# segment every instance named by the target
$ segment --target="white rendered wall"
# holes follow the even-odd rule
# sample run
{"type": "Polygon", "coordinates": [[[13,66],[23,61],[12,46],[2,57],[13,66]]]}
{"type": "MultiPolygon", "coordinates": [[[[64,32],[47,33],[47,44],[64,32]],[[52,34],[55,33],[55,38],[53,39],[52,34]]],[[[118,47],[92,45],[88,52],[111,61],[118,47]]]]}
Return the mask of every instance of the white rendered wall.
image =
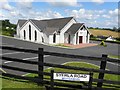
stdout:
{"type": "Polygon", "coordinates": [[[33,42],[37,42],[42,43],[42,40],[43,34],[44,33],[40,32],[30,21],[23,27],[22,28],[20,31],[20,38],[24,40],[24,33],[24,29],[26,32],[26,39],[25,40],[32,41],[33,42]],[[29,25],[31,25],[31,40],[29,40],[29,25]],[[35,29],[37,33],[37,40],[35,41],[35,29]]]}
{"type": "Polygon", "coordinates": [[[65,35],[64,39],[65,37],[65,43],[68,43],[68,33],[63,34],[65,35]]]}
{"type": "Polygon", "coordinates": [[[76,45],[76,33],[73,37],[73,43],[71,44],[76,45]]]}
{"type": "MultiPolygon", "coordinates": [[[[74,44],[75,40],[75,35],[71,34],[70,35],[70,44],[74,44]]],[[[69,34],[67,33],[65,33],[65,43],[69,43],[68,40],[69,34]]]]}
{"type": "Polygon", "coordinates": [[[79,30],[78,37],[78,44],[79,42],[79,36],[83,36],[82,41],[82,43],[86,43],[87,30],[79,30]]]}
{"type": "Polygon", "coordinates": [[[53,43],[53,35],[49,35],[49,44],[59,44],[59,37],[61,36],[56,34],[56,40],[55,41],[57,42],[53,43]]]}
{"type": "Polygon", "coordinates": [[[88,37],[87,42],[88,44],[90,40],[90,34],[88,32],[88,36],[87,39],[88,37]]]}
{"type": "Polygon", "coordinates": [[[17,33],[16,33],[19,38],[20,35],[20,30],[19,32],[20,28],[18,23],[16,30],[17,33]]]}
{"type": "Polygon", "coordinates": [[[64,35],[65,33],[71,26],[72,25],[77,22],[73,19],[71,19],[69,23],[68,21],[68,24],[61,30],[60,37],[60,43],[65,43],[65,39],[64,41],[65,38],[64,35]]]}
{"type": "MultiPolygon", "coordinates": [[[[78,30],[78,39],[77,39],[77,44],[79,44],[79,36],[82,36],[83,38],[82,38],[82,43],[89,43],[89,38],[90,38],[90,36],[89,33],[87,33],[88,31],[85,28],[83,30],[80,29],[78,30]],[[87,35],[88,34],[88,35],[87,35]],[[87,40],[88,39],[88,40],[87,40]]],[[[75,40],[74,40],[74,44],[76,44],[76,34],[75,34],[75,40]]]]}
{"type": "Polygon", "coordinates": [[[58,44],[60,43],[59,40],[60,42],[59,38],[60,40],[60,35],[56,35],[56,44],[58,44]]]}
{"type": "Polygon", "coordinates": [[[48,36],[44,33],[43,32],[44,42],[44,43],[49,44],[49,36],[48,36]]]}
{"type": "Polygon", "coordinates": [[[53,42],[53,35],[49,35],[49,44],[52,44],[53,42]]]}

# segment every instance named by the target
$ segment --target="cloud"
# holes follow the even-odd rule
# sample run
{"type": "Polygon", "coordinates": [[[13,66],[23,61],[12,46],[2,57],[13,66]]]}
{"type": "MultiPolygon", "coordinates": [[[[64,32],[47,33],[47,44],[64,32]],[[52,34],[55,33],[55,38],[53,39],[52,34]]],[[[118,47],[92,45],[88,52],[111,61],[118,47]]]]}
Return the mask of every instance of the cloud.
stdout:
{"type": "Polygon", "coordinates": [[[34,19],[39,19],[37,20],[45,19],[58,18],[62,18],[63,16],[58,12],[49,10],[45,12],[44,11],[44,15],[43,12],[37,12],[33,15],[35,15],[34,19]]]}
{"type": "Polygon", "coordinates": [[[77,0],[45,0],[45,1],[54,6],[60,7],[67,6],[80,6],[81,7],[83,5],[79,4],[78,4],[77,0]]]}
{"type": "Polygon", "coordinates": [[[99,4],[105,3],[104,2],[104,0],[93,0],[91,1],[99,4]]]}
{"type": "Polygon", "coordinates": [[[3,2],[0,2],[0,8],[4,10],[10,11],[14,8],[11,6],[10,6],[7,0],[3,0],[3,2]]]}
{"type": "Polygon", "coordinates": [[[19,11],[12,11],[10,12],[11,16],[16,16],[20,15],[19,11]]]}
{"type": "Polygon", "coordinates": [[[63,17],[60,13],[56,12],[54,12],[53,15],[54,18],[62,18],[63,17]]]}
{"type": "Polygon", "coordinates": [[[100,10],[96,10],[95,12],[100,13],[98,14],[103,14],[107,11],[104,9],[100,10]]]}
{"type": "Polygon", "coordinates": [[[98,10],[91,10],[82,8],[78,10],[70,10],[72,11],[68,10],[65,12],[69,14],[68,15],[72,16],[76,18],[78,22],[83,22],[90,27],[92,26],[93,27],[111,27],[111,28],[115,26],[117,26],[118,22],[118,14],[117,16],[118,12],[118,9],[110,10],[104,10],[106,9],[98,10]],[[114,25],[113,23],[114,21],[114,25]]]}
{"type": "Polygon", "coordinates": [[[114,15],[118,15],[118,9],[114,9],[116,10],[111,10],[110,9],[109,14],[114,15]]]}
{"type": "Polygon", "coordinates": [[[12,10],[12,7],[8,4],[3,4],[2,6],[2,10],[3,9],[10,11],[12,10]]]}
{"type": "Polygon", "coordinates": [[[78,19],[82,19],[86,20],[87,18],[87,20],[96,19],[100,17],[99,12],[100,11],[94,10],[86,10],[83,8],[82,8],[78,10],[73,10],[70,12],[69,12],[71,16],[73,16],[78,19]]]}
{"type": "Polygon", "coordinates": [[[104,18],[106,18],[110,19],[110,16],[105,14],[101,16],[104,18]]]}
{"type": "Polygon", "coordinates": [[[0,10],[0,19],[3,19],[5,15],[4,16],[0,10]]]}
{"type": "MultiPolygon", "coordinates": [[[[5,19],[11,19],[9,20],[13,23],[17,23],[18,19],[40,19],[38,20],[43,19],[58,18],[62,18],[63,17],[59,12],[50,10],[44,11],[39,11],[39,12],[34,9],[32,5],[33,0],[24,0],[24,3],[23,1],[15,2],[16,4],[17,5],[13,7],[13,5],[11,9],[11,7],[7,1],[4,2],[4,5],[9,5],[9,8],[5,8],[4,9],[4,13],[3,11],[4,15],[2,14],[0,14],[1,17],[5,19]],[[7,13],[5,10],[7,9],[7,13]]],[[[3,9],[3,6],[2,7],[3,9]]]]}
{"type": "MultiPolygon", "coordinates": [[[[13,23],[15,23],[19,20],[17,19],[35,19],[39,20],[43,19],[60,18],[67,16],[74,16],[78,22],[84,22],[87,26],[92,27],[90,26],[97,27],[112,27],[117,26],[118,22],[118,9],[109,10],[105,9],[97,10],[97,9],[95,10],[82,8],[78,9],[73,8],[71,9],[68,8],[66,9],[61,13],[58,11],[51,10],[51,9],[40,11],[39,10],[34,8],[32,5],[33,0],[24,0],[24,3],[23,0],[18,2],[17,1],[15,6],[11,6],[7,0],[4,0],[4,3],[2,7],[2,4],[0,6],[1,7],[3,8],[3,13],[0,12],[0,17],[5,19],[11,19],[9,20],[13,23]],[[4,8],[3,7],[4,6],[4,8]]],[[[45,1],[54,6],[59,6],[60,9],[61,7],[62,6],[74,6],[78,5],[77,0],[66,0],[63,2],[64,1],[60,1],[58,0],[56,3],[56,0],[52,0],[51,2],[49,1],[45,1]]],[[[53,7],[55,8],[57,7],[55,7],[53,7]]]]}
{"type": "Polygon", "coordinates": [[[23,1],[16,2],[18,6],[22,8],[31,9],[32,7],[32,2],[35,0],[23,0],[25,1],[21,0],[23,1]]]}

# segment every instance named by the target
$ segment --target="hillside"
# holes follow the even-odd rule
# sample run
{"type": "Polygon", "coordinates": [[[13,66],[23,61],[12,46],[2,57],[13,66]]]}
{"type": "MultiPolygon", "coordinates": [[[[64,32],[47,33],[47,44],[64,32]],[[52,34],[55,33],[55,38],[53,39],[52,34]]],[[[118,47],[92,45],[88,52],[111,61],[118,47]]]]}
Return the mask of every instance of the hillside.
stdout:
{"type": "Polygon", "coordinates": [[[93,29],[89,29],[89,30],[91,34],[91,35],[96,36],[103,36],[107,37],[111,35],[112,36],[115,38],[120,38],[120,32],[111,31],[109,30],[105,30],[93,29]]]}

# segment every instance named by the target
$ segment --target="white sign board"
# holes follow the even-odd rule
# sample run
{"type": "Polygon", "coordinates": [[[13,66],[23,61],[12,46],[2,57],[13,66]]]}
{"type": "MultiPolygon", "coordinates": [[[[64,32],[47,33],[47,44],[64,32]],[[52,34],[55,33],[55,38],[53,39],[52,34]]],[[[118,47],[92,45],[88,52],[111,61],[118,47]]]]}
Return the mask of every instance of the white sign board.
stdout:
{"type": "Polygon", "coordinates": [[[89,81],[90,75],[82,74],[77,74],[63,73],[54,73],[53,75],[53,79],[62,80],[75,81],[89,81]]]}

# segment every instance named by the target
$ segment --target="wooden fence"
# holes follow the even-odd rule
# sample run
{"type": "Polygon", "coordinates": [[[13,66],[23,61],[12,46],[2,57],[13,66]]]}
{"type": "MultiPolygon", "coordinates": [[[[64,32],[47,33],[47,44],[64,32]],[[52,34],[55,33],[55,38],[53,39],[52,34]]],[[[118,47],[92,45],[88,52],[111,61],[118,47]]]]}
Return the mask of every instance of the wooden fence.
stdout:
{"type": "MultiPolygon", "coordinates": [[[[110,58],[103,54],[102,57],[93,57],[89,56],[75,55],[66,54],[54,52],[48,52],[43,50],[43,48],[39,48],[38,50],[34,50],[28,49],[18,48],[5,46],[1,46],[0,48],[8,50],[12,50],[22,52],[38,54],[38,61],[34,61],[24,60],[16,58],[12,58],[4,56],[0,56],[1,59],[9,61],[20,62],[20,63],[36,65],[38,66],[38,70],[31,70],[18,67],[9,66],[5,65],[1,65],[2,68],[18,71],[30,73],[36,74],[39,76],[37,77],[28,77],[16,75],[8,73],[2,73],[2,76],[11,77],[19,79],[28,80],[32,81],[38,84],[39,85],[44,85],[48,88],[52,90],[53,90],[53,85],[55,86],[59,86],[59,89],[60,88],[67,87],[69,88],[63,88],[66,89],[70,90],[73,89],[86,89],[90,90],[91,87],[91,90],[113,90],[120,89],[120,81],[105,80],[104,77],[105,74],[116,75],[120,75],[120,72],[118,71],[114,71],[106,70],[106,66],[107,62],[110,62],[120,64],[120,60],[118,59],[114,59],[110,58]],[[72,84],[74,83],[73,81],[71,85],[70,83],[64,83],[60,81],[56,81],[55,79],[54,83],[52,83],[53,79],[52,80],[53,76],[51,73],[52,72],[44,72],[44,66],[59,68],[74,70],[85,71],[89,73],[97,73],[99,74],[97,80],[96,78],[92,78],[91,82],[89,83],[93,83],[92,84],[90,88],[89,85],[83,82],[75,82],[79,84],[72,84]],[[99,61],[100,63],[100,69],[95,69],[79,67],[69,66],[62,65],[49,63],[44,62],[44,55],[48,55],[60,57],[73,58],[88,60],[99,61]],[[50,76],[51,80],[45,79],[43,75],[50,76]],[[52,89],[48,86],[51,85],[52,87],[52,89]],[[80,86],[79,83],[83,83],[83,85],[80,84],[80,86]],[[111,88],[113,89],[110,89],[111,88]]],[[[58,87],[54,87],[54,89],[55,90],[55,88],[58,88],[58,87]]],[[[69,81],[64,81],[67,82],[69,81]]]]}

